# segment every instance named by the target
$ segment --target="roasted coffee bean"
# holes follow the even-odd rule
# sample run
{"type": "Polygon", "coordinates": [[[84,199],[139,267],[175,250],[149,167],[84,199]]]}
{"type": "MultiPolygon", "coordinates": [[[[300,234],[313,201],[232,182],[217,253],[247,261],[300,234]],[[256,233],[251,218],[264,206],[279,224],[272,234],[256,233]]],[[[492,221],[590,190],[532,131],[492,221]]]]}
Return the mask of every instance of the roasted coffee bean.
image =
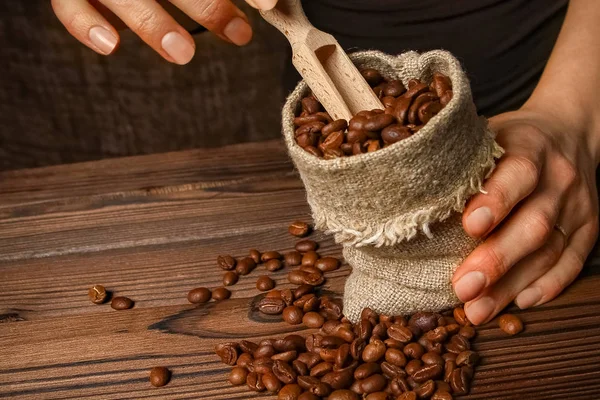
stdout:
{"type": "Polygon", "coordinates": [[[362,318],[356,328],[357,332],[357,335],[361,338],[365,340],[369,338],[371,336],[373,327],[372,326],[371,322],[367,319],[362,318]]]}
{"type": "Polygon", "coordinates": [[[320,307],[321,309],[320,313],[328,320],[338,320],[342,318],[342,308],[340,304],[336,301],[327,296],[321,296],[321,303],[320,307]]]}
{"type": "Polygon", "coordinates": [[[414,86],[410,87],[410,84],[408,89],[402,96],[406,98],[415,98],[421,94],[427,92],[429,89],[428,85],[427,85],[423,83],[419,82],[414,85],[414,86]]]}
{"type": "Polygon", "coordinates": [[[411,131],[407,128],[403,126],[397,125],[391,125],[383,129],[381,136],[385,144],[392,144],[407,138],[411,137],[411,131]]]}
{"type": "Polygon", "coordinates": [[[367,122],[363,124],[363,128],[368,131],[374,132],[379,131],[395,122],[395,117],[391,115],[387,114],[377,114],[367,120],[367,122]]]}
{"type": "Polygon", "coordinates": [[[376,95],[379,98],[383,97],[384,93],[383,92],[386,85],[385,83],[382,83],[378,85],[374,87],[373,86],[373,91],[376,95]]]}
{"type": "Polygon", "coordinates": [[[328,400],[360,400],[360,399],[359,395],[354,392],[350,390],[342,389],[344,390],[336,390],[331,393],[328,398],[328,400]]]}
{"type": "Polygon", "coordinates": [[[324,119],[322,115],[317,114],[313,114],[311,115],[296,117],[294,119],[294,125],[297,127],[308,124],[314,122],[320,121],[322,122],[326,122],[328,121],[324,119]]]}
{"type": "Polygon", "coordinates": [[[229,382],[233,385],[241,385],[246,383],[246,380],[248,373],[247,369],[243,367],[237,366],[232,369],[229,376],[229,382]]]}
{"type": "Polygon", "coordinates": [[[418,398],[427,399],[431,397],[435,391],[436,389],[435,384],[433,380],[429,380],[423,383],[414,390],[418,397],[418,398]]]}
{"type": "Polygon", "coordinates": [[[296,137],[296,141],[299,146],[305,149],[308,147],[313,147],[317,146],[319,136],[315,133],[309,132],[308,133],[304,133],[300,134],[296,137]]]}
{"type": "Polygon", "coordinates": [[[338,349],[337,348],[337,353],[335,361],[335,365],[339,368],[343,368],[351,358],[350,351],[350,345],[347,343],[343,343],[345,344],[340,345],[338,349]]]}
{"type": "Polygon", "coordinates": [[[334,371],[327,374],[321,378],[321,382],[329,384],[334,390],[349,388],[352,383],[353,379],[353,375],[352,371],[348,370],[341,370],[339,371],[334,371]]]}
{"type": "Polygon", "coordinates": [[[297,355],[297,351],[295,350],[291,350],[283,352],[276,354],[270,357],[273,361],[278,360],[287,362],[291,362],[296,359],[297,355]]]}
{"type": "Polygon", "coordinates": [[[448,335],[453,335],[459,332],[461,326],[455,323],[453,323],[445,325],[445,328],[448,335]]]}
{"type": "Polygon", "coordinates": [[[344,155],[343,151],[341,149],[337,148],[338,149],[325,149],[323,157],[325,160],[329,160],[343,157],[344,155]]]}
{"type": "Polygon", "coordinates": [[[409,109],[412,102],[412,97],[406,97],[402,96],[397,99],[395,107],[392,113],[393,116],[396,117],[397,122],[401,125],[406,123],[409,109]]]}
{"type": "Polygon", "coordinates": [[[443,105],[438,101],[432,101],[424,104],[418,109],[418,120],[423,124],[427,123],[436,115],[443,109],[443,105]]]}
{"type": "Polygon", "coordinates": [[[170,371],[164,367],[153,367],[150,372],[149,377],[150,384],[156,387],[160,387],[164,386],[169,382],[171,375],[170,371]]]}
{"type": "Polygon", "coordinates": [[[298,360],[302,362],[310,369],[320,362],[321,360],[319,355],[311,352],[305,352],[307,353],[302,353],[298,355],[298,360]]]}
{"type": "Polygon", "coordinates": [[[424,104],[437,100],[437,95],[428,91],[417,96],[413,101],[409,109],[408,114],[408,122],[411,124],[418,124],[419,122],[418,116],[419,110],[424,104]]]}
{"type": "Polygon", "coordinates": [[[299,285],[304,284],[308,284],[313,286],[317,286],[321,285],[324,281],[324,276],[320,273],[308,273],[303,271],[297,270],[293,270],[288,273],[288,280],[290,283],[299,285]]]}
{"type": "Polygon", "coordinates": [[[271,358],[276,352],[273,345],[271,344],[262,344],[254,351],[253,355],[255,359],[264,358],[271,358]]]}
{"type": "Polygon", "coordinates": [[[444,368],[444,372],[443,381],[447,383],[450,383],[451,378],[454,371],[455,370],[457,369],[455,361],[451,360],[446,360],[444,368]]]}
{"type": "Polygon", "coordinates": [[[403,350],[404,354],[408,357],[415,359],[419,359],[424,355],[425,351],[424,347],[421,344],[413,342],[406,345],[403,350]]]}
{"type": "Polygon", "coordinates": [[[357,142],[356,141],[353,145],[352,152],[353,155],[357,155],[362,154],[366,151],[363,151],[363,146],[361,143],[357,142]]]}
{"type": "Polygon", "coordinates": [[[264,391],[266,389],[262,381],[262,376],[261,376],[255,372],[251,372],[247,375],[246,382],[246,383],[249,389],[253,391],[260,392],[264,391]]]}
{"type": "Polygon", "coordinates": [[[310,267],[314,266],[316,262],[319,258],[319,254],[314,251],[308,251],[303,255],[301,265],[304,266],[310,267]]]}
{"type": "Polygon", "coordinates": [[[358,380],[363,380],[374,374],[380,373],[381,371],[380,364],[373,362],[368,362],[358,366],[354,372],[354,378],[358,380]]]}
{"type": "Polygon", "coordinates": [[[360,386],[362,391],[367,394],[380,391],[384,389],[387,384],[386,378],[379,374],[374,374],[366,378],[362,381],[360,386]]]}
{"type": "Polygon", "coordinates": [[[419,359],[413,359],[408,362],[405,367],[405,371],[410,375],[412,375],[422,367],[423,365],[422,361],[419,359]]]}
{"type": "Polygon", "coordinates": [[[355,393],[362,395],[363,393],[361,386],[362,382],[361,380],[357,380],[353,382],[352,383],[349,389],[355,393]]]}
{"type": "Polygon", "coordinates": [[[266,390],[271,393],[276,393],[281,389],[282,385],[278,378],[272,373],[265,373],[267,374],[262,375],[262,382],[265,387],[266,390]]]}
{"type": "Polygon", "coordinates": [[[417,400],[417,396],[416,392],[412,391],[408,391],[410,392],[406,392],[397,397],[396,400],[417,400]]]}
{"type": "Polygon", "coordinates": [[[454,318],[458,324],[464,326],[471,325],[470,321],[469,321],[463,308],[461,307],[458,307],[454,308],[453,313],[454,318]]]}
{"type": "Polygon", "coordinates": [[[319,377],[315,376],[302,376],[298,377],[297,382],[303,389],[308,390],[313,387],[320,383],[320,381],[319,377]]]}
{"type": "Polygon", "coordinates": [[[310,370],[310,376],[319,378],[327,374],[328,373],[333,371],[333,364],[329,362],[321,362],[316,365],[312,368],[310,370]]]}
{"type": "Polygon", "coordinates": [[[309,374],[309,370],[306,364],[296,359],[292,361],[292,367],[299,377],[300,376],[309,374]]]}
{"type": "Polygon", "coordinates": [[[435,364],[442,366],[444,365],[444,359],[438,353],[434,352],[426,352],[421,358],[421,362],[422,360],[425,365],[437,365],[435,364]]]}
{"type": "Polygon", "coordinates": [[[255,249],[251,249],[249,252],[249,255],[250,257],[255,263],[256,264],[260,263],[261,259],[261,255],[259,251],[255,249]]]}
{"type": "Polygon", "coordinates": [[[323,360],[330,363],[335,363],[335,361],[337,357],[338,350],[334,348],[325,348],[321,347],[319,351],[319,354],[322,360],[323,360]]]}
{"type": "Polygon", "coordinates": [[[105,302],[107,297],[107,292],[103,285],[93,285],[88,291],[88,296],[91,302],[95,304],[101,304],[105,302]]]}
{"type": "Polygon", "coordinates": [[[306,337],[305,344],[308,351],[312,353],[316,353],[318,354],[321,348],[321,345],[323,337],[322,335],[315,334],[311,334],[306,337]]]}
{"type": "MultiPolygon", "coordinates": [[[[260,276],[257,280],[256,284],[256,288],[260,291],[268,291],[272,289],[275,285],[275,283],[270,277],[266,276],[260,276]]],[[[275,260],[270,260],[273,261],[275,260]]]]}
{"type": "Polygon", "coordinates": [[[373,69],[364,69],[360,71],[363,77],[371,87],[377,86],[379,84],[383,81],[383,77],[381,75],[377,70],[373,69]]]}
{"type": "Polygon", "coordinates": [[[287,253],[286,253],[284,257],[285,263],[288,266],[296,266],[301,264],[302,259],[302,255],[300,252],[296,251],[292,251],[287,253]]]}
{"type": "Polygon", "coordinates": [[[393,108],[394,104],[395,106],[396,98],[392,96],[386,96],[382,98],[381,101],[386,110],[389,109],[393,108]]]}
{"type": "Polygon", "coordinates": [[[360,338],[356,338],[351,344],[350,349],[351,355],[354,360],[357,360],[362,358],[362,353],[367,344],[365,340],[360,338]]]}
{"type": "Polygon", "coordinates": [[[271,315],[277,315],[281,314],[286,306],[286,303],[280,298],[275,298],[265,297],[259,302],[258,307],[259,311],[264,314],[271,315]]]}
{"type": "Polygon", "coordinates": [[[254,353],[258,347],[259,346],[255,343],[251,341],[245,340],[243,340],[239,342],[239,347],[242,352],[247,353],[254,353]]]}
{"type": "Polygon", "coordinates": [[[287,363],[276,359],[273,363],[273,369],[272,367],[273,372],[278,379],[285,384],[290,384],[295,382],[297,377],[296,373],[291,366],[287,363]]]}
{"type": "Polygon", "coordinates": [[[468,393],[469,389],[469,380],[467,372],[462,368],[457,368],[452,372],[449,383],[455,395],[463,395],[468,393]]]}
{"type": "Polygon", "coordinates": [[[344,135],[343,131],[335,131],[328,135],[318,147],[326,154],[330,150],[338,149],[344,141],[344,135]]]}
{"type": "Polygon", "coordinates": [[[296,299],[293,304],[298,307],[302,309],[303,309],[305,305],[307,302],[308,301],[313,298],[317,298],[316,294],[310,293],[308,294],[296,299]]]}
{"type": "Polygon", "coordinates": [[[278,259],[270,259],[265,263],[265,267],[268,271],[273,272],[280,270],[283,266],[282,262],[278,259]]]}
{"type": "Polygon", "coordinates": [[[280,351],[295,350],[301,352],[299,351],[304,351],[306,350],[305,343],[305,338],[299,335],[295,334],[290,334],[292,335],[287,335],[284,339],[285,347],[280,350],[280,351]]]}
{"type": "Polygon", "coordinates": [[[388,393],[384,392],[375,392],[370,394],[365,397],[365,400],[386,400],[390,399],[388,393]]]}
{"type": "Polygon", "coordinates": [[[305,253],[311,251],[316,251],[318,247],[318,246],[317,242],[307,239],[300,241],[296,243],[295,248],[298,252],[305,253]]]}
{"type": "Polygon", "coordinates": [[[302,321],[304,325],[310,328],[319,328],[322,326],[325,321],[324,319],[319,313],[310,311],[305,314],[304,315],[302,321]]]}
{"type": "Polygon", "coordinates": [[[452,90],[448,90],[441,96],[440,97],[440,103],[442,106],[446,106],[452,99],[453,95],[453,91],[452,90]]]}
{"type": "Polygon", "coordinates": [[[419,312],[412,315],[408,322],[408,327],[415,335],[419,335],[424,332],[427,332],[436,328],[437,326],[438,314],[427,312],[419,312]]]}
{"type": "Polygon", "coordinates": [[[442,74],[435,72],[433,76],[431,87],[436,93],[440,97],[447,91],[452,89],[452,85],[449,77],[442,74]]]}
{"type": "Polygon", "coordinates": [[[448,336],[448,333],[445,326],[440,326],[426,333],[425,336],[428,340],[434,343],[441,343],[445,341],[448,336]]]}
{"type": "Polygon", "coordinates": [[[501,329],[506,333],[510,335],[515,335],[519,333],[523,330],[523,325],[521,320],[517,316],[510,314],[505,314],[500,317],[498,322],[501,329]]]}
{"type": "Polygon", "coordinates": [[[231,295],[231,291],[223,287],[219,287],[219,288],[214,289],[212,293],[212,298],[216,301],[220,301],[224,300],[229,299],[231,295]]]}
{"type": "Polygon", "coordinates": [[[367,139],[367,132],[364,130],[353,129],[353,130],[348,131],[347,136],[346,134],[346,139],[349,144],[353,144],[358,143],[360,144],[364,143],[367,139]]]}
{"type": "Polygon", "coordinates": [[[302,108],[305,111],[309,114],[313,114],[318,112],[321,110],[321,106],[319,102],[313,97],[306,97],[301,100],[302,108]]]}
{"type": "Polygon", "coordinates": [[[338,119],[328,124],[322,128],[321,132],[323,136],[327,136],[335,132],[342,132],[342,133],[347,129],[348,125],[347,121],[343,119],[338,119]]]}
{"type": "Polygon", "coordinates": [[[234,342],[228,342],[226,343],[222,343],[215,346],[215,353],[220,357],[222,362],[226,364],[231,366],[235,365],[237,360],[238,354],[238,344],[234,342]]]}
{"type": "Polygon", "coordinates": [[[381,145],[379,140],[367,140],[364,145],[366,146],[367,150],[367,152],[373,152],[378,150],[381,149],[381,145]]]}
{"type": "Polygon", "coordinates": [[[240,275],[246,275],[250,273],[256,266],[256,264],[253,259],[249,257],[245,257],[237,262],[235,269],[239,276],[240,275]]]}
{"type": "Polygon", "coordinates": [[[309,234],[310,232],[310,225],[305,222],[301,221],[296,221],[291,224],[290,224],[288,228],[288,232],[292,235],[298,237],[303,237],[309,234]]]}
{"type": "Polygon", "coordinates": [[[217,261],[217,265],[221,268],[225,270],[232,270],[234,269],[236,265],[236,261],[232,256],[228,255],[223,255],[225,256],[218,256],[217,261]]]}
{"type": "Polygon", "coordinates": [[[319,158],[323,157],[323,154],[320,149],[310,145],[308,146],[303,147],[304,150],[309,153],[316,157],[320,157],[319,158]]]}
{"type": "Polygon", "coordinates": [[[276,298],[281,299],[281,290],[275,289],[270,291],[266,294],[267,299],[268,298],[276,298]]]}
{"type": "Polygon", "coordinates": [[[343,153],[348,156],[348,155],[352,155],[352,144],[348,143],[343,143],[340,147],[340,151],[341,149],[343,153]]]}
{"type": "Polygon", "coordinates": [[[436,387],[436,391],[449,392],[453,391],[452,390],[449,384],[441,380],[437,380],[435,381],[436,387]]]}
{"type": "Polygon", "coordinates": [[[441,391],[437,390],[433,395],[431,398],[431,400],[453,400],[453,398],[451,394],[449,392],[445,391],[441,391]]]}
{"type": "Polygon", "coordinates": [[[264,262],[266,262],[273,259],[281,259],[282,257],[280,253],[276,251],[268,251],[261,254],[261,261],[264,262]]]}
{"type": "Polygon", "coordinates": [[[301,309],[295,306],[287,306],[283,311],[283,318],[286,323],[293,325],[301,324],[304,314],[301,309]]]}
{"type": "MultiPolygon", "coordinates": [[[[352,118],[351,118],[349,122],[348,131],[352,131],[354,130],[361,131],[365,131],[364,125],[368,122],[368,118],[364,113],[360,115],[362,113],[359,113],[352,118]]],[[[371,115],[370,113],[366,115],[371,115]]]]}
{"type": "Polygon", "coordinates": [[[430,365],[426,365],[422,367],[416,371],[411,375],[414,380],[419,383],[422,383],[428,380],[432,379],[436,379],[442,376],[443,372],[443,367],[439,364],[432,364],[430,365]]]}
{"type": "Polygon", "coordinates": [[[247,353],[242,353],[238,358],[236,362],[236,365],[242,367],[247,368],[249,364],[251,364],[253,360],[253,358],[251,354],[247,353]]]}
{"type": "Polygon", "coordinates": [[[224,273],[223,278],[223,285],[225,286],[229,286],[233,285],[238,282],[239,278],[238,274],[233,271],[229,271],[224,273]]]}
{"type": "Polygon", "coordinates": [[[390,324],[381,322],[379,323],[373,327],[372,336],[372,337],[383,338],[387,336],[387,330],[390,324]]]}
{"type": "Polygon", "coordinates": [[[313,311],[318,310],[320,305],[320,298],[315,295],[311,294],[309,298],[306,301],[303,306],[303,312],[307,313],[313,311]]]}
{"type": "Polygon", "coordinates": [[[387,333],[389,337],[399,341],[403,343],[407,343],[411,341],[413,334],[409,328],[402,326],[393,324],[387,329],[387,333]]]}
{"type": "Polygon", "coordinates": [[[479,358],[478,354],[473,351],[467,350],[458,354],[455,361],[457,366],[464,366],[464,365],[472,367],[478,362],[479,358]]]}
{"type": "Polygon", "coordinates": [[[298,400],[320,400],[321,398],[321,397],[309,392],[303,392],[298,398],[298,400]]]}
{"type": "Polygon", "coordinates": [[[314,264],[314,266],[323,272],[328,272],[336,270],[339,268],[340,262],[337,258],[331,257],[322,257],[317,260],[314,264]]]}
{"type": "Polygon", "coordinates": [[[390,96],[397,97],[401,95],[405,92],[406,92],[406,89],[400,80],[392,80],[387,83],[387,84],[384,89],[384,93],[386,96],[390,96]]]}
{"type": "Polygon", "coordinates": [[[322,347],[331,348],[337,348],[343,344],[345,343],[344,340],[338,337],[331,335],[326,335],[328,336],[323,336],[321,340],[321,345],[322,347]]]}
{"type": "Polygon", "coordinates": [[[355,338],[355,335],[350,326],[346,324],[339,324],[333,331],[333,335],[338,337],[342,339],[346,342],[348,343],[352,343],[355,338]]]}
{"type": "Polygon", "coordinates": [[[386,349],[385,344],[380,340],[376,340],[366,345],[362,353],[362,357],[363,361],[368,362],[374,362],[379,360],[385,355],[386,349]]]}
{"type": "Polygon", "coordinates": [[[402,394],[403,393],[411,391],[411,388],[404,377],[397,377],[393,379],[391,383],[390,388],[391,389],[393,394],[398,395],[402,394]]]}
{"type": "Polygon", "coordinates": [[[461,327],[458,333],[460,335],[467,339],[471,339],[475,337],[476,333],[475,329],[471,326],[465,326],[461,327]]]}
{"type": "Polygon", "coordinates": [[[458,354],[463,351],[470,349],[470,342],[462,336],[457,334],[452,336],[449,342],[445,346],[447,351],[458,354]]]}
{"type": "Polygon", "coordinates": [[[286,306],[288,306],[292,305],[295,299],[293,292],[292,293],[291,289],[283,289],[281,292],[281,297],[284,302],[285,302],[286,306]]]}
{"type": "Polygon", "coordinates": [[[402,351],[397,349],[387,349],[386,353],[385,354],[385,360],[391,364],[395,365],[396,366],[403,367],[405,366],[407,362],[406,357],[402,351]]]}
{"type": "Polygon", "coordinates": [[[449,360],[454,361],[456,360],[457,354],[451,353],[444,353],[443,352],[442,357],[444,361],[445,362],[449,360]]]}
{"type": "Polygon", "coordinates": [[[280,400],[298,400],[300,395],[302,394],[303,390],[298,384],[289,384],[284,386],[283,386],[281,390],[279,391],[277,399],[280,400]]]}
{"type": "Polygon", "coordinates": [[[392,348],[396,349],[403,350],[405,344],[397,340],[392,338],[387,338],[389,339],[384,340],[384,342],[388,348],[392,348]]]}
{"type": "Polygon", "coordinates": [[[118,296],[119,297],[114,297],[111,302],[111,308],[115,309],[116,310],[124,310],[132,308],[134,304],[134,302],[130,299],[128,297],[118,296]]]}
{"type": "MultiPolygon", "coordinates": [[[[322,274],[322,271],[315,267],[311,265],[301,265],[298,269],[303,272],[305,272],[311,274],[322,274]]],[[[306,254],[310,254],[310,251],[309,253],[306,254]]]]}

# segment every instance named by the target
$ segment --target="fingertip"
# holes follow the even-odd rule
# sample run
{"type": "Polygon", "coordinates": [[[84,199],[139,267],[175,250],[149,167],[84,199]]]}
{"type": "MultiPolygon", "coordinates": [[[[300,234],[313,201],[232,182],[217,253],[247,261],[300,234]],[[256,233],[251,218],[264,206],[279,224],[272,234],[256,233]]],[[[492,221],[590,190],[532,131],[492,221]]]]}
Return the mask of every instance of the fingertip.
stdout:
{"type": "Polygon", "coordinates": [[[119,36],[110,30],[102,26],[93,26],[88,32],[88,38],[91,43],[95,48],[95,50],[101,54],[105,55],[109,55],[113,53],[117,49],[119,42],[119,36]]]}
{"type": "Polygon", "coordinates": [[[493,226],[495,219],[491,209],[488,207],[485,206],[477,208],[471,212],[464,218],[463,222],[463,226],[465,230],[468,235],[474,238],[479,238],[484,236],[493,226]]]}
{"type": "Polygon", "coordinates": [[[531,287],[524,290],[518,294],[514,301],[514,302],[521,310],[526,309],[534,306],[538,304],[542,299],[543,295],[541,291],[538,287],[531,287]]]}
{"type": "Polygon", "coordinates": [[[273,9],[277,3],[278,0],[246,0],[250,5],[258,9],[263,11],[267,11],[273,9]]]}
{"type": "Polygon", "coordinates": [[[475,325],[479,325],[488,321],[495,316],[494,312],[496,308],[496,303],[493,297],[485,296],[469,303],[466,303],[464,309],[468,319],[470,321],[475,325]]]}
{"type": "Polygon", "coordinates": [[[247,44],[251,41],[253,34],[252,28],[242,17],[237,17],[230,20],[223,30],[223,35],[233,43],[239,46],[243,46],[247,44]]]}
{"type": "Polygon", "coordinates": [[[487,285],[487,280],[485,275],[480,271],[472,271],[465,274],[453,283],[454,289],[456,295],[462,302],[466,302],[476,298],[487,285]]]}
{"type": "Polygon", "coordinates": [[[168,55],[171,59],[171,61],[179,65],[184,65],[189,63],[192,59],[195,53],[195,45],[193,40],[184,37],[180,32],[173,31],[164,35],[161,41],[162,48],[168,55]]]}

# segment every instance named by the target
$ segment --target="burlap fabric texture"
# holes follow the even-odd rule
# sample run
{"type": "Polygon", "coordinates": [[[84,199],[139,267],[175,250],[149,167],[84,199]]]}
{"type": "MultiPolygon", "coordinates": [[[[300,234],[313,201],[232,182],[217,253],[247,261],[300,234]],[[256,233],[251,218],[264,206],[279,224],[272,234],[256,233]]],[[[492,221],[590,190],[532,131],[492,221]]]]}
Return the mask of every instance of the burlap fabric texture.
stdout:
{"type": "Polygon", "coordinates": [[[293,118],[300,108],[301,98],[309,92],[307,84],[301,81],[287,100],[282,113],[283,133],[289,153],[305,185],[316,228],[334,234],[335,240],[344,245],[344,258],[354,268],[346,283],[344,297],[344,313],[351,321],[356,321],[364,307],[369,307],[380,313],[396,315],[425,310],[438,311],[458,304],[451,286],[451,278],[455,269],[478,243],[466,235],[462,229],[460,215],[469,197],[481,190],[483,181],[503,153],[485,119],[477,115],[468,81],[457,60],[449,52],[438,50],[419,54],[411,51],[394,57],[374,50],[351,54],[352,61],[360,68],[375,68],[388,78],[401,80],[406,86],[411,77],[430,82],[434,72],[440,72],[450,77],[453,85],[453,98],[442,111],[411,137],[375,152],[329,160],[320,159],[306,152],[295,143],[293,118]]]}

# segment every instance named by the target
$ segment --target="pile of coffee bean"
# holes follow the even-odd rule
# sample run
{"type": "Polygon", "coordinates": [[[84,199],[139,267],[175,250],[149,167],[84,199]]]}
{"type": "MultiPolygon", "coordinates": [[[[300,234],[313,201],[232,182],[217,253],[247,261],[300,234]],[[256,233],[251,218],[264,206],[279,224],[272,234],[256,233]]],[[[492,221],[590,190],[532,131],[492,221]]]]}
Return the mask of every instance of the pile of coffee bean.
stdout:
{"type": "MultiPolygon", "coordinates": [[[[216,345],[216,353],[224,363],[233,366],[229,380],[234,385],[246,384],[252,391],[278,393],[278,399],[289,400],[327,399],[332,400],[414,400],[418,399],[451,400],[453,396],[467,394],[479,358],[477,353],[471,350],[470,340],[477,334],[467,318],[463,309],[459,307],[448,313],[419,312],[409,317],[380,315],[368,308],[363,310],[359,324],[353,324],[344,318],[337,307],[332,313],[312,313],[319,323],[306,325],[312,327],[321,327],[319,331],[304,337],[294,334],[278,339],[266,339],[257,343],[245,340],[216,345]]],[[[299,306],[295,308],[288,319],[298,323],[299,306]]],[[[329,301],[321,297],[321,303],[329,301]]]]}
{"type": "Polygon", "coordinates": [[[349,122],[342,119],[334,120],[323,110],[321,105],[312,94],[302,99],[302,113],[294,119],[296,142],[306,151],[320,158],[331,159],[376,151],[409,137],[415,133],[434,116],[438,114],[452,98],[452,84],[448,77],[439,73],[435,73],[429,85],[415,78],[408,82],[408,90],[400,80],[387,80],[375,69],[364,69],[361,73],[381,100],[386,109],[366,110],[357,113],[349,122]]]}

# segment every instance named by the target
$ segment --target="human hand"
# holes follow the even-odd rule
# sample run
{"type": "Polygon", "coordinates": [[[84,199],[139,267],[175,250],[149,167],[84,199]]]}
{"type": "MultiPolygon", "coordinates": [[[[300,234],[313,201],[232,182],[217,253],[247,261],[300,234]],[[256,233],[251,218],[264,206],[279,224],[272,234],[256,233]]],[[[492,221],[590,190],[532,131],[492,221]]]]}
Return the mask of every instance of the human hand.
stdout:
{"type": "Polygon", "coordinates": [[[490,320],[513,300],[522,309],[545,303],[554,298],[577,277],[598,236],[598,199],[595,175],[598,162],[592,133],[586,132],[572,132],[552,115],[527,108],[496,116],[490,120],[491,127],[497,134],[497,140],[506,152],[484,187],[488,194],[478,194],[471,199],[463,214],[463,227],[470,236],[478,238],[487,236],[486,240],[471,253],[454,274],[453,283],[457,296],[464,302],[467,316],[476,325],[490,320]]]}
{"type": "MultiPolygon", "coordinates": [[[[127,26],[166,60],[180,65],[187,64],[192,58],[195,52],[195,44],[190,34],[161,6],[160,2],[167,4],[165,0],[51,0],[55,14],[71,34],[82,43],[98,53],[105,55],[111,54],[118,48],[119,36],[116,27],[127,26]]],[[[194,20],[221,38],[237,45],[245,45],[251,40],[252,30],[244,13],[229,0],[170,0],[170,2],[194,20]]],[[[278,0],[246,0],[251,6],[264,10],[272,9],[278,0]]]]}

